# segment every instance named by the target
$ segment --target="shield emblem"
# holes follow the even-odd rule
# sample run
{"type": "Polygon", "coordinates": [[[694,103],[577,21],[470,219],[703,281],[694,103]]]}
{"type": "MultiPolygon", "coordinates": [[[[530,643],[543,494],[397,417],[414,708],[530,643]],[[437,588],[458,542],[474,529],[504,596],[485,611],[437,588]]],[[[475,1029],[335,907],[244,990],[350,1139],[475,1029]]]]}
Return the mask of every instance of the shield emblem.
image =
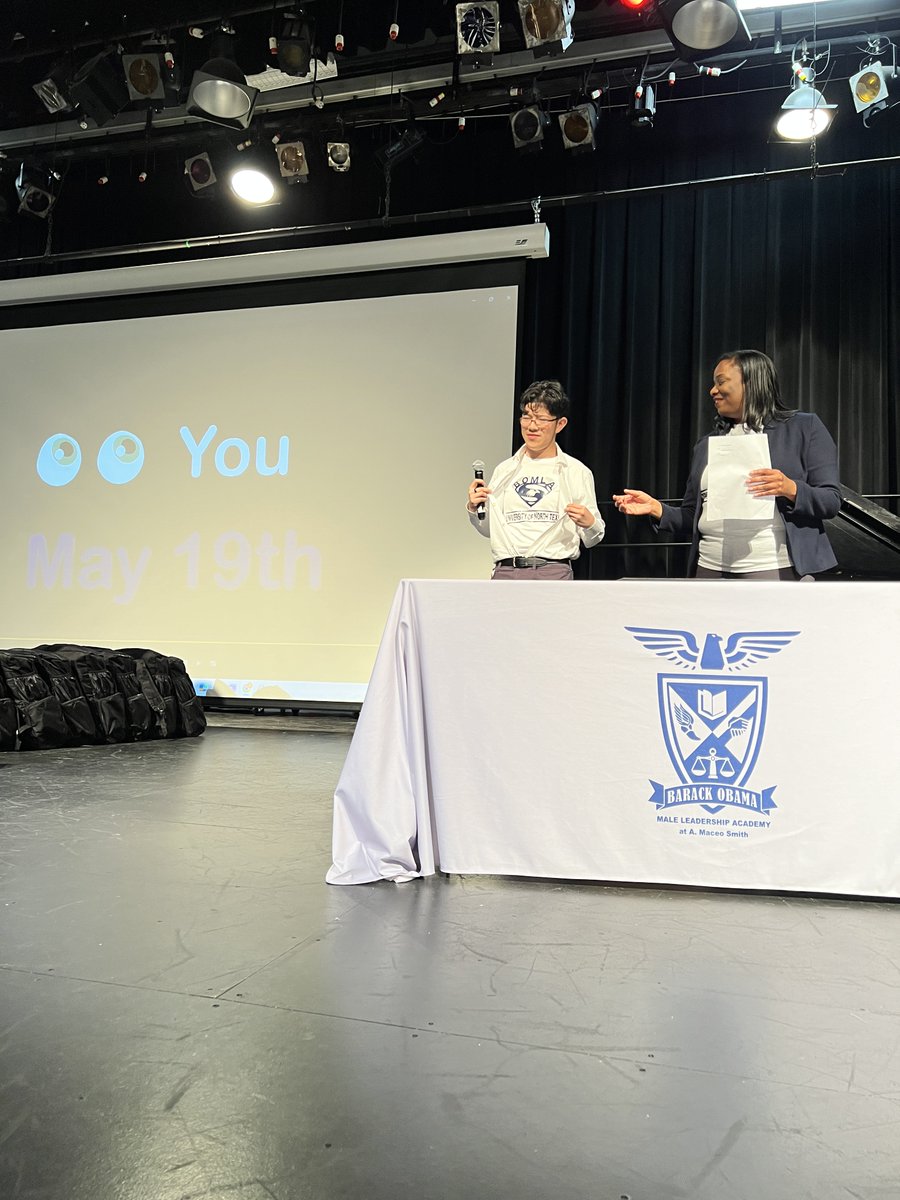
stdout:
{"type": "MultiPolygon", "coordinates": [[[[716,676],[679,676],[659,675],[658,680],[660,714],[664,738],[669,756],[683,783],[742,786],[751,774],[759,753],[765,722],[768,681],[764,678],[739,678],[716,676]]],[[[702,805],[711,813],[719,811],[722,805],[702,805]]]]}

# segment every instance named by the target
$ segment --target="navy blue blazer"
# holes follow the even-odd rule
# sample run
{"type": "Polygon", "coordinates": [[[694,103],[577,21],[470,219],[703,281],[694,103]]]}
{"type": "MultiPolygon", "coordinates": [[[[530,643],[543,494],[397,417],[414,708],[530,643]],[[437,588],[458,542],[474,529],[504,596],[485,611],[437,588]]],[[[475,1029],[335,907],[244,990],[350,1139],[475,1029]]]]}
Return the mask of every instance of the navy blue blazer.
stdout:
{"type": "MultiPolygon", "coordinates": [[[[771,465],[797,483],[797,495],[793,503],[781,496],[775,500],[785,524],[787,545],[792,565],[799,575],[815,574],[835,566],[837,562],[824,528],[823,521],[836,515],[841,505],[836,445],[821,421],[815,414],[795,412],[787,420],[770,422],[764,427],[769,441],[771,465]]],[[[680,508],[663,504],[663,513],[654,526],[660,531],[692,542],[689,574],[694,575],[699,553],[700,482],[708,457],[709,434],[696,444],[684,497],[680,508]]]]}

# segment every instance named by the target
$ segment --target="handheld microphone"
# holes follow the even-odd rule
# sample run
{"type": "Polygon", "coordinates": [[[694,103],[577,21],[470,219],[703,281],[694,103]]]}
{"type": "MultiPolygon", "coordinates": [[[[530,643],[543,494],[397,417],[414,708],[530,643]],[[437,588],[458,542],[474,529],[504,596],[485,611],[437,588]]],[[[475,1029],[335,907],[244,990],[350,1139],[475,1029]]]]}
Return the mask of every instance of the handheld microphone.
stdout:
{"type": "MultiPolygon", "coordinates": [[[[475,479],[482,481],[484,480],[484,462],[480,460],[476,460],[472,465],[475,479]]],[[[483,500],[476,507],[477,516],[478,520],[485,520],[485,505],[483,500]]]]}

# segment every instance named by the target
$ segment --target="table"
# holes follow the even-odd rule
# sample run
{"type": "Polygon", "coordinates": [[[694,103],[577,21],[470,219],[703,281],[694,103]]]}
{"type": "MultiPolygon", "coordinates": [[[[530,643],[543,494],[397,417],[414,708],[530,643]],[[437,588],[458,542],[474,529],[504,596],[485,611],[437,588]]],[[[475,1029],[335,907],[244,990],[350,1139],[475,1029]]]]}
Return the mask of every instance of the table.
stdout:
{"type": "Polygon", "coordinates": [[[680,581],[552,582],[404,580],[399,584],[352,743],[335,792],[332,884],[405,881],[434,871],[900,897],[900,731],[897,719],[900,652],[900,590],[893,583],[755,583],[680,581]]]}

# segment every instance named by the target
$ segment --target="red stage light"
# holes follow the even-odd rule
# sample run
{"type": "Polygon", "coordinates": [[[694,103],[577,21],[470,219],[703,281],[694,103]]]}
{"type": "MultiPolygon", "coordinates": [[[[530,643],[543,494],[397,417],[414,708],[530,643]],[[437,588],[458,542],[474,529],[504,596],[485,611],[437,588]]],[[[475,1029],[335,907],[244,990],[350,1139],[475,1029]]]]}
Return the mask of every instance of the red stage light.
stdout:
{"type": "Polygon", "coordinates": [[[633,11],[642,11],[650,8],[653,4],[655,0],[620,0],[620,3],[626,8],[633,11]]]}

